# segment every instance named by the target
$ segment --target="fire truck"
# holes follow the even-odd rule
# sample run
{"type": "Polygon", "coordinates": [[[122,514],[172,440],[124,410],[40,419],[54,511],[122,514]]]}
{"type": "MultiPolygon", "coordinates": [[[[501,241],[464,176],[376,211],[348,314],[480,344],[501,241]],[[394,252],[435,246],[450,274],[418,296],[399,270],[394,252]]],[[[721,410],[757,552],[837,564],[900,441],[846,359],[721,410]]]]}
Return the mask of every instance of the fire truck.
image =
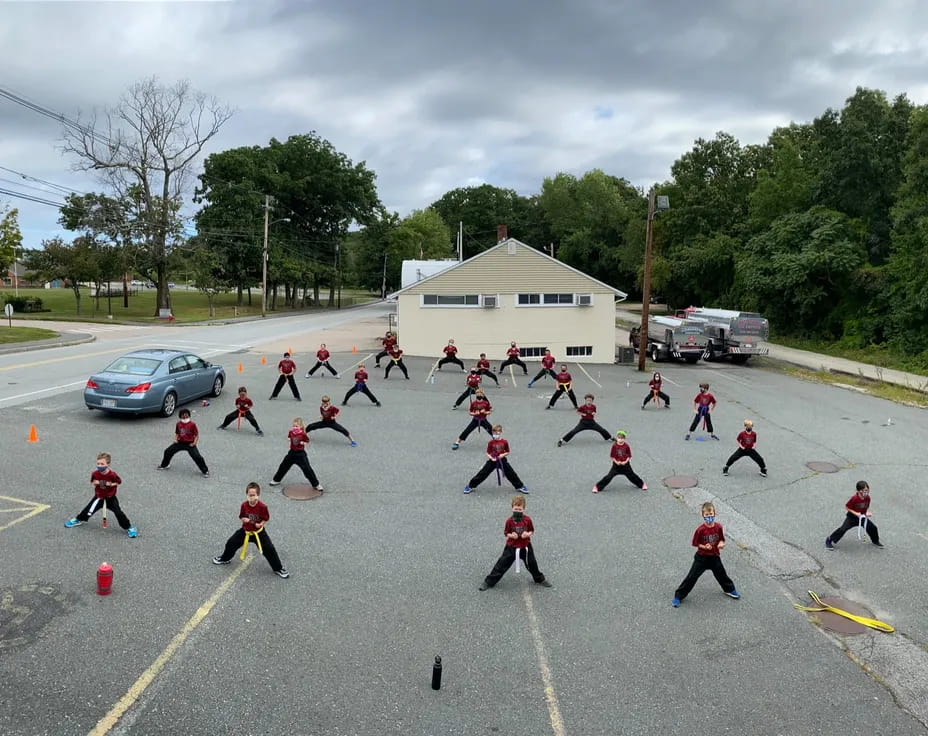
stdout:
{"type": "Polygon", "coordinates": [[[769,351],[767,344],[769,333],[768,320],[758,313],[719,309],[690,307],[684,310],[678,310],[676,316],[692,326],[698,325],[707,341],[703,358],[708,361],[728,358],[734,363],[745,364],[752,355],[767,355],[769,351]]]}
{"type": "MultiPolygon", "coordinates": [[[[648,319],[648,344],[645,349],[654,362],[673,359],[696,363],[705,352],[708,342],[700,324],[689,324],[686,320],[667,316],[655,316],[648,319]]],[[[640,327],[635,327],[630,330],[629,341],[634,350],[640,350],[640,327]]]]}

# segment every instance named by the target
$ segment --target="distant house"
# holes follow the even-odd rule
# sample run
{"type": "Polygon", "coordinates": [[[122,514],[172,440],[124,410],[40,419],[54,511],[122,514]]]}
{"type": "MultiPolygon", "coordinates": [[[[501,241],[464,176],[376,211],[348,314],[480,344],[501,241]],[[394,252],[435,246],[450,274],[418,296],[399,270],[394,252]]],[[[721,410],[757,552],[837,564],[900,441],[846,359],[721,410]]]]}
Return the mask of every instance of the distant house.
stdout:
{"type": "Polygon", "coordinates": [[[495,246],[463,262],[456,262],[435,274],[405,286],[389,297],[396,299],[400,346],[411,355],[438,356],[449,338],[454,338],[462,358],[475,359],[483,351],[494,361],[502,359],[511,341],[517,341],[524,357],[538,357],[549,347],[557,359],[574,362],[613,363],[615,358],[615,300],[625,300],[626,294],[515,239],[505,238],[495,246]]]}
{"type": "Polygon", "coordinates": [[[26,278],[26,270],[23,262],[17,260],[5,270],[2,282],[3,287],[14,288],[18,286],[20,288],[41,288],[44,284],[40,282],[33,282],[26,278]]]}
{"type": "Polygon", "coordinates": [[[405,260],[402,262],[401,275],[401,288],[404,288],[447,269],[459,263],[455,258],[448,260],[405,260]]]}

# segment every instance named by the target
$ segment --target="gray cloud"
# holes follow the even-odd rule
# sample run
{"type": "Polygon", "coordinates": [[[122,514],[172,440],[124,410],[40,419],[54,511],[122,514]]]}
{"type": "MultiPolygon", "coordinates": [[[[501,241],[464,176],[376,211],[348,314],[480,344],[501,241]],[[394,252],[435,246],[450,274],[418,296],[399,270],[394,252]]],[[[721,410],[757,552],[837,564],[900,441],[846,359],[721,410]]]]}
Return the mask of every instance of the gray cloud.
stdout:
{"type": "MultiPolygon", "coordinates": [[[[657,0],[647,3],[616,0],[474,0],[465,4],[415,0],[317,0],[313,2],[3,3],[4,22],[0,28],[0,84],[69,116],[114,102],[129,84],[152,73],[169,82],[182,77],[238,109],[210,150],[256,144],[313,129],[354,160],[364,160],[377,173],[379,192],[386,205],[403,213],[426,205],[451,188],[484,181],[528,194],[538,191],[543,178],[562,170],[578,174],[595,166],[640,185],[667,178],[671,163],[697,139],[725,129],[747,143],[762,142],[774,126],[815,117],[827,107],[840,107],[859,84],[926,102],[928,87],[923,80],[928,40],[919,25],[919,0],[836,0],[764,2],[760,0],[657,0]]],[[[100,186],[57,152],[58,124],[0,100],[0,165],[86,191],[100,186]]],[[[58,231],[55,209],[11,200],[19,208],[27,245],[58,231]]]]}

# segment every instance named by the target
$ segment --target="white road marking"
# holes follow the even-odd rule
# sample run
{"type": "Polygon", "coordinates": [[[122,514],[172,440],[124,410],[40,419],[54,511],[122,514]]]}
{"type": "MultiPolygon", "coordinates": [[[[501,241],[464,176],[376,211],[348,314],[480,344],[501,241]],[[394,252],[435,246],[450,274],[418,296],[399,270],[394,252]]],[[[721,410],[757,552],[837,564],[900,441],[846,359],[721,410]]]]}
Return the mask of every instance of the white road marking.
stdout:
{"type": "MultiPolygon", "coordinates": [[[[362,359],[358,361],[353,363],[353,366],[357,367],[356,366],[361,363],[364,363],[376,354],[372,352],[362,359]]],[[[352,370],[352,368],[347,368],[336,375],[340,376],[344,373],[348,371],[352,370]]]]}
{"type": "Polygon", "coordinates": [[[565,730],[554,687],[552,675],[538,621],[534,609],[531,595],[526,587],[523,591],[523,599],[528,615],[528,620],[544,688],[544,694],[549,714],[549,718],[554,736],[565,736],[565,730]]]}
{"type": "Polygon", "coordinates": [[[437,367],[440,361],[440,357],[434,363],[425,379],[425,383],[428,383],[437,367]]]}
{"type": "Polygon", "coordinates": [[[582,364],[576,363],[576,364],[592,382],[596,384],[600,389],[603,386],[599,382],[592,378],[592,377],[583,366],[582,364]]]}
{"type": "Polygon", "coordinates": [[[726,371],[717,369],[708,369],[714,374],[726,379],[744,386],[750,386],[750,383],[741,379],[728,375],[726,371]]]}
{"type": "Polygon", "coordinates": [[[5,397],[0,397],[0,402],[23,398],[46,392],[73,387],[79,385],[86,385],[86,379],[84,379],[79,381],[67,384],[49,387],[34,391],[17,395],[5,397]]]}

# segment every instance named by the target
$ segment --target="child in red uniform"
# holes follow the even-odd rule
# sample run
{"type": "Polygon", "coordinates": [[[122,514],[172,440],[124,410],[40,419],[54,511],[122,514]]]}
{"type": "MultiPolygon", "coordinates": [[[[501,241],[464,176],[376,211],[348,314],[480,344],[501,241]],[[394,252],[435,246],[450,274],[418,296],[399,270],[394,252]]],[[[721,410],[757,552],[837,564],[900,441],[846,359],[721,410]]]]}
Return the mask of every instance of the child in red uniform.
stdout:
{"type": "Polygon", "coordinates": [[[486,353],[481,353],[476,365],[478,372],[481,376],[486,376],[492,379],[495,383],[498,388],[499,386],[499,382],[497,376],[490,370],[490,362],[486,357],[486,353]]]}
{"type": "Polygon", "coordinates": [[[302,401],[294,378],[296,369],[296,364],[291,358],[290,352],[286,352],[283,358],[278,364],[279,377],[277,382],[270,397],[271,400],[276,399],[281,389],[285,383],[288,383],[294,397],[298,401],[302,401]]]}
{"type": "Polygon", "coordinates": [[[549,349],[545,349],[545,354],[541,357],[542,368],[534,378],[528,383],[527,387],[532,389],[533,383],[546,376],[550,376],[553,380],[557,380],[553,367],[556,361],[549,349]]]}
{"type": "Polygon", "coordinates": [[[116,495],[121,479],[109,466],[112,457],[107,453],[100,453],[96,459],[96,467],[91,476],[91,482],[94,489],[94,496],[79,514],[63,524],[67,528],[73,528],[86,522],[99,509],[105,504],[108,510],[112,510],[121,528],[127,531],[128,537],[133,538],[138,536],[137,530],[122,510],[116,495]]]}
{"type": "Polygon", "coordinates": [[[535,583],[550,588],[551,584],[539,570],[531,542],[534,531],[533,521],[525,512],[526,500],[523,496],[514,496],[511,501],[512,515],[506,521],[504,525],[504,534],[506,541],[503,552],[490,573],[477,590],[484,591],[495,586],[512,565],[518,555],[523,560],[535,583]]]}
{"type": "Polygon", "coordinates": [[[573,405],[575,409],[578,409],[578,403],[575,395],[572,389],[572,378],[565,365],[561,365],[560,371],[555,377],[557,388],[545,409],[551,409],[562,395],[566,393],[573,405]]]}
{"type": "Polygon", "coordinates": [[[508,442],[502,438],[502,426],[497,424],[492,427],[492,437],[487,446],[486,454],[488,459],[482,468],[469,482],[464,490],[464,494],[469,494],[492,473],[494,469],[500,470],[514,487],[522,493],[526,494],[530,493],[508,461],[510,450],[508,442]]]}
{"type": "Polygon", "coordinates": [[[756,443],[756,434],[753,429],[753,422],[747,418],[744,422],[744,430],[738,434],[737,439],[739,447],[728,459],[724,465],[722,473],[727,476],[730,466],[739,459],[744,456],[748,456],[756,462],[760,469],[760,476],[767,477],[766,465],[764,460],[754,448],[756,443]]]}
{"type": "Polygon", "coordinates": [[[725,547],[725,539],[722,525],[715,521],[716,512],[714,506],[710,501],[702,504],[701,510],[704,523],[697,528],[692,539],[692,546],[697,548],[692,565],[686,577],[675,592],[672,605],[677,608],[692,589],[700,577],[707,569],[711,571],[725,594],[734,599],[740,599],[741,595],[737,591],[734,584],[727,574],[720,558],[720,551],[725,547]]]}
{"type": "Polygon", "coordinates": [[[321,397],[320,414],[321,420],[307,426],[305,431],[308,433],[315,430],[328,428],[340,433],[350,440],[350,447],[357,447],[358,443],[352,438],[348,430],[338,423],[336,419],[340,411],[337,407],[332,404],[329,396],[325,395],[321,397]]]}
{"type": "Polygon", "coordinates": [[[403,360],[404,351],[397,346],[393,346],[389,353],[390,362],[387,365],[385,371],[384,378],[387,379],[391,370],[394,366],[399,367],[407,381],[409,378],[408,372],[403,360]]]}
{"type": "Polygon", "coordinates": [[[466,378],[466,385],[464,390],[454,403],[452,409],[453,410],[457,409],[464,400],[475,393],[480,386],[481,380],[481,376],[475,366],[470,372],[466,378]]]}
{"type": "Polygon", "coordinates": [[[396,336],[392,331],[387,331],[384,337],[380,340],[383,348],[381,352],[376,355],[375,360],[375,368],[381,368],[380,362],[382,358],[387,356],[397,344],[396,336]]]}
{"type": "Polygon", "coordinates": [[[345,406],[351,396],[358,392],[365,394],[375,405],[380,408],[381,404],[371,392],[367,386],[369,376],[365,368],[363,363],[358,363],[358,369],[354,375],[354,386],[347,391],[341,406],[345,406]]]}
{"type": "Polygon", "coordinates": [[[452,450],[457,450],[473,430],[482,428],[486,430],[488,435],[492,435],[492,428],[487,421],[487,417],[492,411],[492,407],[485,397],[485,393],[482,388],[478,388],[475,393],[474,400],[470,403],[469,412],[472,420],[460,435],[456,442],[452,443],[452,450]]]}
{"type": "Polygon", "coordinates": [[[218,425],[218,429],[223,430],[233,421],[238,418],[245,418],[254,428],[259,436],[264,435],[252,413],[251,408],[254,403],[247,395],[247,388],[243,386],[238,388],[238,394],[235,400],[235,410],[226,415],[222,424],[218,425]]]}
{"type": "Polygon", "coordinates": [[[576,409],[581,418],[576,426],[561,439],[558,440],[557,445],[559,447],[568,442],[578,433],[582,431],[589,430],[597,431],[607,441],[611,441],[611,437],[610,433],[597,423],[594,418],[597,409],[594,403],[594,397],[591,393],[584,396],[585,403],[576,409]]]}
{"type": "Polygon", "coordinates": [[[527,367],[524,362],[520,359],[520,351],[515,342],[513,341],[507,351],[507,358],[500,366],[498,372],[501,373],[503,369],[510,365],[518,365],[523,369],[524,375],[527,375],[527,367]]]}
{"type": "Polygon", "coordinates": [[[262,553],[274,572],[280,577],[286,579],[291,575],[283,566],[275,547],[266,530],[266,524],[270,518],[268,507],[260,499],[260,485],[252,481],[246,488],[246,500],[241,505],[239,515],[242,526],[227,540],[223,553],[212,560],[213,564],[220,565],[229,564],[234,556],[236,551],[249,541],[253,541],[262,553]]]}
{"type": "Polygon", "coordinates": [[[612,462],[609,472],[593,486],[592,493],[598,493],[606,487],[616,475],[625,475],[631,482],[642,490],[647,490],[647,484],[635,473],[630,464],[632,454],[631,449],[626,440],[627,434],[623,429],[616,432],[616,439],[610,451],[612,462]]]}
{"type": "Polygon", "coordinates": [[[662,391],[662,378],[660,372],[654,372],[649,382],[649,392],[644,399],[641,408],[644,410],[648,402],[654,399],[659,408],[661,399],[664,403],[664,408],[670,409],[670,400],[668,395],[662,391]]]}
{"type": "Polygon", "coordinates": [[[209,477],[209,471],[206,462],[197,448],[198,440],[198,429],[196,423],[191,420],[191,412],[187,409],[182,409],[179,413],[179,420],[175,425],[174,443],[164,450],[162,461],[157,469],[168,469],[172,458],[177,452],[186,451],[193,460],[204,477],[209,477]]]}
{"type": "Polygon", "coordinates": [[[717,404],[715,397],[709,391],[709,383],[701,383],[699,386],[699,392],[695,398],[693,404],[695,416],[689,428],[689,432],[685,436],[685,440],[689,440],[692,432],[696,429],[699,423],[700,419],[704,419],[706,427],[709,432],[712,439],[716,440],[720,439],[715,435],[711,417],[711,412],[717,404]]]}
{"type": "Polygon", "coordinates": [[[881,549],[885,546],[880,542],[878,527],[871,521],[869,484],[862,480],[856,483],[856,492],[845,504],[846,516],[842,525],[831,533],[825,540],[825,547],[830,551],[835,550],[835,544],[839,542],[845,533],[856,526],[863,526],[874,546],[881,549]]]}
{"type": "MultiPolygon", "coordinates": [[[[341,378],[329,362],[330,353],[327,349],[325,344],[323,342],[316,354],[317,362],[312,369],[307,372],[305,377],[310,378],[320,367],[324,367],[333,375],[337,378],[341,378]]],[[[320,375],[324,377],[324,373],[320,375]]]]}
{"type": "Polygon", "coordinates": [[[292,421],[292,426],[287,435],[289,446],[287,454],[281,462],[270,483],[271,486],[279,485],[285,475],[293,465],[297,465],[315,490],[321,493],[324,489],[320,484],[314,471],[309,462],[305,448],[311,440],[305,431],[302,419],[298,417],[292,421]]]}
{"type": "Polygon", "coordinates": [[[441,371],[443,364],[452,363],[459,365],[462,371],[466,370],[462,361],[456,357],[457,351],[458,350],[454,343],[454,339],[449,339],[448,344],[443,349],[445,356],[438,363],[437,370],[441,371]]]}

